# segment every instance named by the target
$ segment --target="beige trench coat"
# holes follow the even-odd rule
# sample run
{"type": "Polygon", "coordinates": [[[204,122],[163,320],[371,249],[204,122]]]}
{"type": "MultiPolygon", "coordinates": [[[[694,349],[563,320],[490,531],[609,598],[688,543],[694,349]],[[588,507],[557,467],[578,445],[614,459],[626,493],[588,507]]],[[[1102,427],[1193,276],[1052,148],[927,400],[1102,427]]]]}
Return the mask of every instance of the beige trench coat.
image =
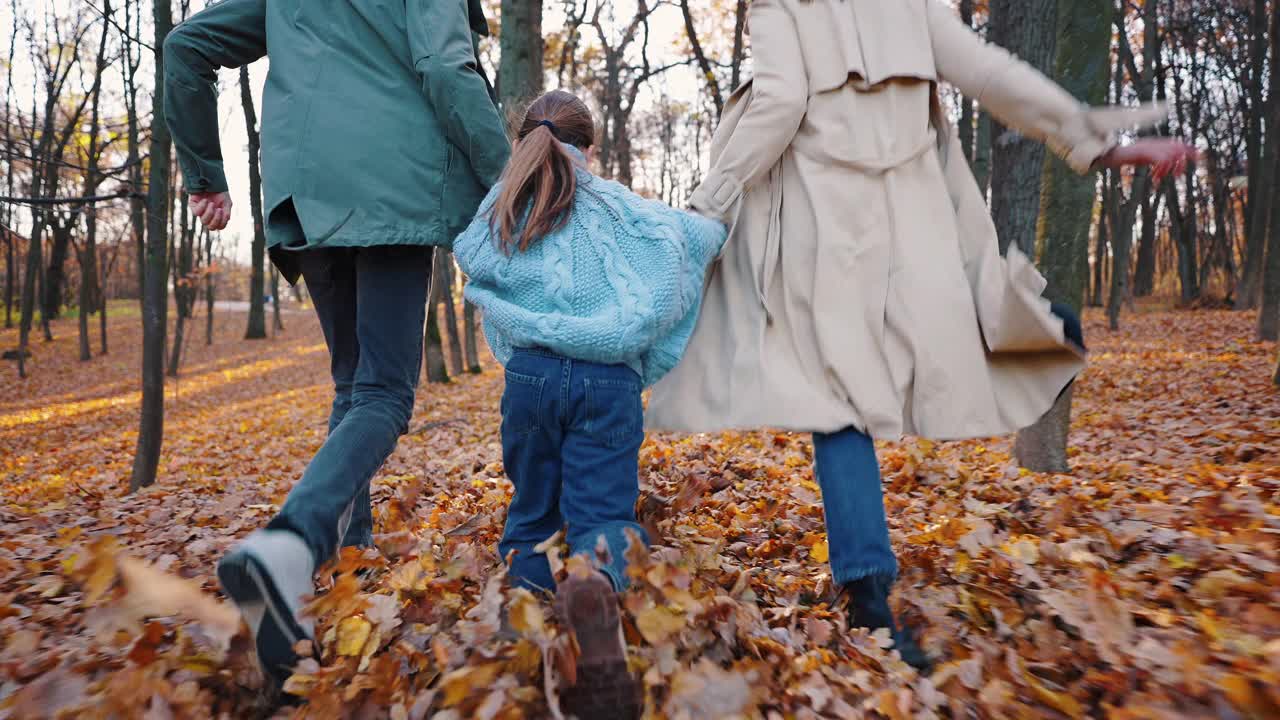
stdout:
{"type": "Polygon", "coordinates": [[[1083,352],[1064,341],[1063,326],[1040,295],[1046,281],[1016,248],[1001,258],[992,219],[953,132],[933,107],[934,83],[948,80],[1010,127],[1043,142],[1081,173],[1113,145],[1116,130],[1158,120],[1161,109],[1089,109],[1027,65],[975,35],[937,0],[753,0],[749,16],[755,78],[732,96],[713,141],[711,170],[690,201],[696,209],[733,225],[724,254],[709,276],[698,324],[684,359],[653,391],[647,414],[648,428],[693,431],[764,427],[827,432],[853,426],[881,439],[913,434],[944,440],[1012,433],[1038,419],[1084,365],[1083,352]]]}

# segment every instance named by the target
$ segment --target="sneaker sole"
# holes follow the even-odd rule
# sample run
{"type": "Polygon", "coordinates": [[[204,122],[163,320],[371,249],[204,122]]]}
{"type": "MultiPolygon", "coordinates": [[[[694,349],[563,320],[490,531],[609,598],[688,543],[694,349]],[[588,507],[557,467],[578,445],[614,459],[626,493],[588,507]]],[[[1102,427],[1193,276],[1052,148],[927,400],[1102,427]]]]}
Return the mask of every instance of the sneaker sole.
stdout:
{"type": "Polygon", "coordinates": [[[641,687],[627,665],[625,647],[619,647],[621,621],[616,596],[610,587],[606,593],[601,588],[585,585],[581,587],[571,586],[566,593],[557,595],[555,605],[562,622],[572,628],[583,652],[577,663],[577,683],[561,691],[563,710],[581,720],[608,718],[615,720],[636,720],[642,714],[641,687]]]}
{"type": "Polygon", "coordinates": [[[262,604],[265,610],[255,641],[255,648],[264,671],[277,686],[282,686],[292,673],[300,658],[292,648],[302,639],[313,640],[310,634],[296,622],[270,576],[256,559],[247,553],[233,552],[219,563],[217,571],[220,584],[238,606],[262,604]]]}
{"type": "Polygon", "coordinates": [[[626,661],[613,660],[596,663],[583,663],[578,666],[578,680],[576,685],[561,690],[561,703],[565,712],[582,720],[594,720],[598,718],[608,718],[612,720],[637,720],[641,717],[642,707],[639,684],[629,670],[626,661]]]}

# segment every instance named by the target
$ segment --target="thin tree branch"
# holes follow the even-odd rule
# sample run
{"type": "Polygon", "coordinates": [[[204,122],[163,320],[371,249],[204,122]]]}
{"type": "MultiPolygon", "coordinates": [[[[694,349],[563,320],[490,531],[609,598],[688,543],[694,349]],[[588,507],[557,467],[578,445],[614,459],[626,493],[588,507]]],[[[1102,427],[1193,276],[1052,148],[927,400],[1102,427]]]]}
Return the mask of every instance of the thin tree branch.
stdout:
{"type": "Polygon", "coordinates": [[[83,0],[84,4],[91,9],[109,23],[130,40],[155,53],[155,48],[151,45],[133,35],[127,30],[116,22],[110,15],[106,13],[89,0],[83,0]]]}
{"type": "Polygon", "coordinates": [[[146,198],[147,194],[143,192],[132,192],[125,189],[113,194],[89,196],[85,197],[51,198],[47,197],[24,198],[18,197],[0,197],[0,202],[33,206],[53,206],[69,204],[85,204],[125,198],[146,198]]]}

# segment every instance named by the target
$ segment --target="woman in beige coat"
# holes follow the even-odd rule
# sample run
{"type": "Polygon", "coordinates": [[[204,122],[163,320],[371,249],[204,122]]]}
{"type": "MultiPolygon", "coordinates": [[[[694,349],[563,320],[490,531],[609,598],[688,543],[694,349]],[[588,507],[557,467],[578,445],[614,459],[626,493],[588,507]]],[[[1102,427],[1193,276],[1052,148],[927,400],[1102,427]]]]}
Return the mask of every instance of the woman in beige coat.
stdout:
{"type": "Polygon", "coordinates": [[[1003,50],[986,44],[938,0],[754,0],[749,12],[755,79],[732,98],[713,142],[711,170],[690,201],[694,208],[734,227],[723,256],[711,275],[695,334],[681,364],[655,388],[647,416],[650,428],[701,432],[767,426],[814,433],[816,474],[823,490],[834,580],[849,591],[852,626],[891,628],[905,659],[919,665],[925,659],[908,635],[896,629],[885,599],[897,569],[889,540],[872,437],[894,439],[909,433],[941,439],[988,436],[1016,431],[1039,418],[1083,366],[1083,346],[1064,337],[1064,322],[1040,296],[1046,282],[1015,247],[1002,259],[984,200],[937,105],[935,83],[950,81],[1007,125],[1041,141],[1082,174],[1095,167],[1153,163],[1161,173],[1185,161],[1192,151],[1179,141],[1152,139],[1117,148],[1115,132],[1160,119],[1159,109],[1091,109],[1003,50]]]}

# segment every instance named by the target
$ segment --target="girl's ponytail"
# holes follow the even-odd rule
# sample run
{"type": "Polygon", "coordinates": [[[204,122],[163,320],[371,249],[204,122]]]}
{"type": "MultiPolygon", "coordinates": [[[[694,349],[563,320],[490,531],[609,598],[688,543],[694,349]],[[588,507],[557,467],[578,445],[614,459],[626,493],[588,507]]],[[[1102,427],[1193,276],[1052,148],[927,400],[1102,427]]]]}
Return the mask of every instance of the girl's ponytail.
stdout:
{"type": "Polygon", "coordinates": [[[522,251],[542,236],[560,229],[567,223],[576,190],[575,160],[560,143],[567,143],[585,151],[591,146],[594,138],[594,125],[589,110],[580,99],[565,91],[552,91],[541,96],[530,105],[519,128],[510,160],[501,179],[502,186],[490,214],[490,227],[505,252],[522,251]]]}

